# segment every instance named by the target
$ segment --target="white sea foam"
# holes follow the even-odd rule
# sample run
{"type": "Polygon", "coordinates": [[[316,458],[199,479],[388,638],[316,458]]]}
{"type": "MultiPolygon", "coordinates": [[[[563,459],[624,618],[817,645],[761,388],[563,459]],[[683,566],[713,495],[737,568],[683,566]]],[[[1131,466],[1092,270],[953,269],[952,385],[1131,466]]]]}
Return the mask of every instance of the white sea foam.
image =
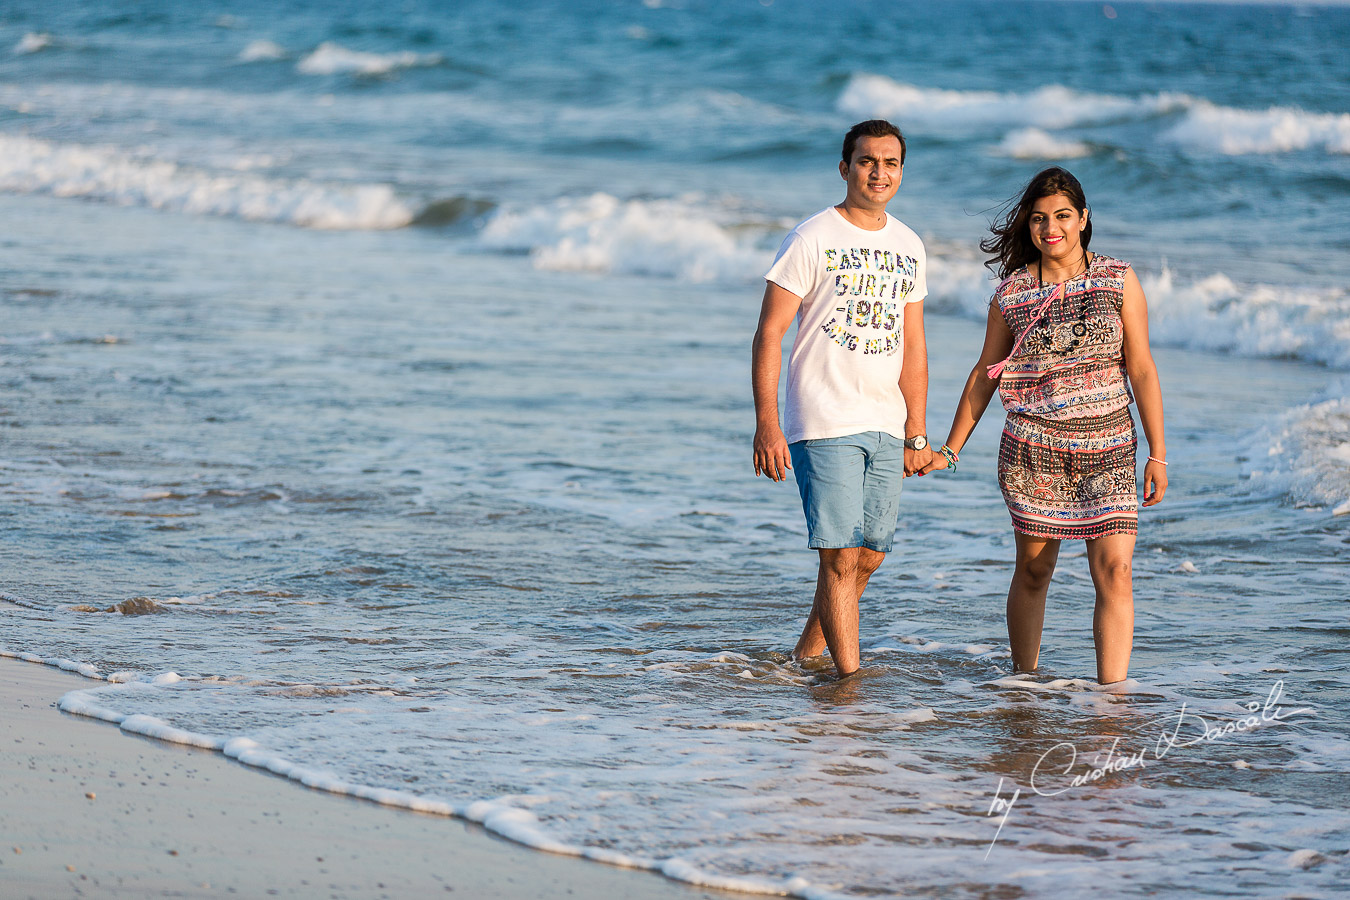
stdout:
{"type": "Polygon", "coordinates": [[[1253,481],[1286,493],[1296,505],[1327,508],[1335,515],[1350,515],[1350,383],[1344,381],[1329,388],[1327,399],[1291,410],[1269,433],[1258,438],[1267,445],[1265,454],[1255,454],[1250,475],[1253,481]]]}
{"type": "MultiPolygon", "coordinates": [[[[59,657],[46,657],[30,653],[9,650],[0,645],[0,657],[9,658],[32,663],[44,665],[75,673],[88,678],[101,680],[102,676],[98,672],[97,668],[90,664],[59,657]]],[[[10,595],[3,598],[15,602],[10,595]]]]}
{"type": "MultiPolygon", "coordinates": [[[[621,200],[609,194],[599,193],[526,208],[502,208],[491,216],[478,238],[487,249],[528,254],[536,268],[652,276],[691,282],[754,283],[767,268],[784,223],[748,223],[733,209],[693,197],[621,200]]],[[[1291,357],[1350,369],[1350,293],[1341,288],[1309,288],[1237,283],[1222,273],[1185,281],[1165,266],[1160,272],[1141,277],[1150,305],[1151,336],[1155,344],[1256,357],[1291,357]]],[[[929,249],[929,309],[984,320],[996,281],[980,260],[937,247],[929,249]]]]}
{"type": "Polygon", "coordinates": [[[1054,84],[1024,93],[929,88],[898,82],[880,75],[855,74],[835,102],[839,110],[850,115],[892,117],[922,130],[964,133],[1017,127],[995,148],[997,153],[1018,158],[1068,158],[1089,155],[1091,148],[1081,142],[1048,134],[1044,129],[1061,129],[1125,121],[1156,119],[1162,129],[1157,140],[1193,152],[1231,155],[1272,154],[1312,150],[1338,155],[1350,154],[1350,114],[1310,112],[1296,107],[1246,109],[1223,106],[1189,94],[1166,92],[1129,97],[1109,94],[1089,94],[1054,84]],[[1173,122],[1171,115],[1182,113],[1180,120],[1173,122]]]}
{"type": "Polygon", "coordinates": [[[46,49],[52,45],[52,37],[49,33],[41,32],[31,32],[25,34],[13,49],[13,53],[21,55],[30,54],[46,49]]]}
{"type": "Polygon", "coordinates": [[[1193,101],[1187,95],[1164,93],[1131,98],[1112,95],[1083,93],[1061,85],[1049,85],[1027,93],[951,90],[921,87],[896,81],[881,75],[859,74],[852,77],[835,104],[840,111],[856,117],[877,116],[900,119],[907,124],[928,130],[965,131],[1024,126],[1055,129],[1159,115],[1189,106],[1193,101]]]}
{"type": "Polygon", "coordinates": [[[622,200],[604,192],[584,197],[561,199],[549,204],[518,210],[502,209],[491,217],[479,238],[490,249],[529,253],[534,265],[542,269],[662,276],[692,282],[741,281],[760,276],[772,260],[773,252],[757,245],[755,233],[742,228],[738,233],[716,219],[716,210],[693,199],[622,200]]]}
{"type": "MultiPolygon", "coordinates": [[[[107,705],[104,696],[147,695],[159,689],[183,681],[174,672],[156,676],[68,692],[56,704],[63,711],[116,724],[122,731],[171,743],[217,751],[248,766],[263,769],[315,789],[427,814],[460,818],[477,823],[500,836],[535,849],[584,858],[616,866],[657,871],[673,879],[696,885],[748,893],[798,897],[804,900],[831,900],[840,896],[799,877],[777,879],[749,876],[732,876],[711,872],[681,857],[654,859],[597,847],[569,843],[554,837],[532,812],[522,806],[532,801],[530,797],[464,801],[360,784],[328,771],[289,759],[246,736],[213,736],[177,727],[154,715],[121,712],[107,705]]],[[[0,655],[69,668],[78,665],[65,660],[50,660],[0,649],[0,655]]],[[[97,673],[83,672],[97,679],[97,673]]]]}
{"type": "Polygon", "coordinates": [[[270,40],[261,39],[250,42],[238,55],[238,61],[243,62],[270,61],[284,59],[288,54],[284,47],[270,40]]]}
{"type": "MultiPolygon", "coordinates": [[[[1142,273],[1141,282],[1149,303],[1150,339],[1157,346],[1172,346],[1251,357],[1296,358],[1340,368],[1350,368],[1350,293],[1339,287],[1321,288],[1238,283],[1222,273],[1188,280],[1180,278],[1166,265],[1158,273],[1142,273]]],[[[929,253],[930,310],[956,313],[983,320],[996,282],[978,260],[963,256],[929,253]]]]}
{"type": "Polygon", "coordinates": [[[927,309],[939,312],[962,315],[984,321],[996,282],[991,273],[978,259],[952,254],[947,254],[933,248],[928,253],[929,270],[928,275],[929,297],[925,304],[927,309]]]}
{"type": "Polygon", "coordinates": [[[996,150],[998,154],[1020,159],[1065,159],[1076,158],[1091,155],[1092,149],[1083,142],[1058,138],[1039,128],[1030,127],[1013,131],[1007,134],[996,150]]]}
{"type": "Polygon", "coordinates": [[[987,645],[962,643],[948,643],[913,635],[901,635],[892,637],[868,648],[871,652],[916,652],[928,654],[961,654],[991,658],[1006,657],[1008,653],[987,645]]]}
{"type": "Polygon", "coordinates": [[[328,75],[348,73],[368,76],[388,74],[398,69],[438,65],[444,60],[439,54],[423,54],[407,51],[382,54],[351,50],[333,42],[324,42],[297,63],[296,70],[305,75],[328,75]]]}
{"type": "Polygon", "coordinates": [[[1350,295],[1344,288],[1305,288],[1264,285],[1239,285],[1221,273],[1190,282],[1181,282],[1166,266],[1156,275],[1145,275],[1141,281],[1149,301],[1151,339],[1156,343],[1259,357],[1294,357],[1342,368],[1350,367],[1350,295]]]}
{"type": "Polygon", "coordinates": [[[414,214],[386,185],[326,185],[303,180],[287,181],[233,173],[219,173],[182,166],[167,160],[137,157],[109,147],[62,144],[25,137],[0,135],[0,190],[102,200],[128,206],[142,206],[169,211],[290,224],[322,229],[385,229],[407,226],[414,214]]]}
{"type": "Polygon", "coordinates": [[[1310,150],[1320,150],[1330,154],[1350,154],[1350,114],[1314,113],[1291,107],[1273,107],[1263,110],[1230,109],[1199,99],[1181,121],[1165,132],[1164,138],[1189,149],[1230,155],[1273,154],[1310,150]]]}

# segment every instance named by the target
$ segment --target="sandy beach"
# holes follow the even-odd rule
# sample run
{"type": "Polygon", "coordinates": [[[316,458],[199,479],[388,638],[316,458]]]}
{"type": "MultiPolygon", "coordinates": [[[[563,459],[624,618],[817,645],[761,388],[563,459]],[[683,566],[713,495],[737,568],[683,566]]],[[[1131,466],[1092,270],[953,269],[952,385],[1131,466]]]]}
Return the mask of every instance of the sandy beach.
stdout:
{"type": "Polygon", "coordinates": [[[741,896],[693,889],[652,874],[547,854],[512,845],[467,822],[407,812],[317,791],[245,767],[212,751],[167,744],[127,734],[107,724],[63,713],[54,705],[63,693],[90,685],[88,679],[36,664],[0,658],[0,730],[5,748],[0,779],[0,892],[5,898],[286,896],[351,898],[453,896],[479,898],[618,897],[664,900],[741,896]]]}

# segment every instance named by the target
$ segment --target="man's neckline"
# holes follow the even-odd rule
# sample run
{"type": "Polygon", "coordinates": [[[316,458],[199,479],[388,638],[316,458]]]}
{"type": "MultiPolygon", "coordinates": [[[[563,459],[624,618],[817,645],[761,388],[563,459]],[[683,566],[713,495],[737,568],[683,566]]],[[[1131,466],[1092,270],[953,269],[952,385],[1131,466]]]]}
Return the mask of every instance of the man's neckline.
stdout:
{"type": "Polygon", "coordinates": [[[885,230],[893,220],[888,211],[882,211],[885,218],[880,227],[875,229],[864,228],[851,220],[841,211],[838,205],[833,205],[830,208],[838,217],[851,227],[863,232],[876,233],[885,230]]]}

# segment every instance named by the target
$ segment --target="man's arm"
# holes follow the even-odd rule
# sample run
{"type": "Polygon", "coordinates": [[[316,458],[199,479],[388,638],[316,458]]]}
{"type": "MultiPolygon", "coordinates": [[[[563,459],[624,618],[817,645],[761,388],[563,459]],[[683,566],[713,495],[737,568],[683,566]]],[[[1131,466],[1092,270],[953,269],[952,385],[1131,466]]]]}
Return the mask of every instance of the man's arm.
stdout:
{"type": "Polygon", "coordinates": [[[752,387],[756,416],[756,428],[753,445],[753,459],[756,476],[762,473],[775,481],[782,481],[791,467],[788,446],[780,425],[777,399],[781,365],[782,341],[802,302],[801,298],[772,282],[767,281],[758,326],[752,344],[752,387]]]}
{"type": "MultiPolygon", "coordinates": [[[[905,430],[907,438],[926,434],[926,404],[928,384],[928,366],[923,315],[923,300],[905,304],[904,313],[904,358],[899,382],[899,386],[907,407],[905,430]]],[[[905,476],[915,474],[931,462],[933,453],[931,445],[922,450],[905,450],[905,476]]]]}

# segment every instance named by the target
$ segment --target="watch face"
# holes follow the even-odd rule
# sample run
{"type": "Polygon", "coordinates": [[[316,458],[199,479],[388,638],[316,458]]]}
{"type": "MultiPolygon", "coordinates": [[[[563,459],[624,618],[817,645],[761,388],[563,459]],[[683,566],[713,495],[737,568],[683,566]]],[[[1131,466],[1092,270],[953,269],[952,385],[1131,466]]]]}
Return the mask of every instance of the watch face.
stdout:
{"type": "Polygon", "coordinates": [[[907,442],[914,450],[922,450],[926,448],[928,444],[925,436],[920,435],[911,439],[907,442]]]}

